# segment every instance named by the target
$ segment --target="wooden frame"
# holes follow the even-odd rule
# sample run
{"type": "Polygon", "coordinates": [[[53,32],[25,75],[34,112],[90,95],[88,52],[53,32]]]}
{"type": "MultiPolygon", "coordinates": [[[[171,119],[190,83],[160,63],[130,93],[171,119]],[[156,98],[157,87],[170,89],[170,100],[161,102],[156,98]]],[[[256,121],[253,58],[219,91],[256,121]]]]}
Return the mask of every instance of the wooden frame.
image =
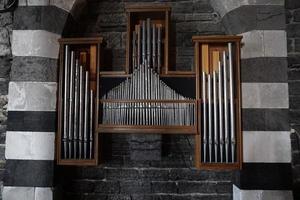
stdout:
{"type": "MultiPolygon", "coordinates": [[[[90,62],[89,69],[91,78],[90,83],[91,87],[96,91],[96,95],[95,99],[99,99],[99,81],[100,59],[100,55],[102,39],[101,37],[95,37],[91,38],[63,38],[58,40],[60,44],[60,48],[59,53],[60,57],[59,62],[59,73],[58,96],[58,102],[57,100],[58,108],[58,117],[57,121],[58,125],[56,141],[56,159],[58,165],[69,165],[92,166],[97,166],[99,157],[98,151],[99,139],[97,132],[97,126],[94,127],[94,159],[62,159],[61,156],[62,146],[61,148],[62,134],[62,109],[63,87],[64,53],[64,45],[70,45],[74,49],[90,48],[86,50],[90,52],[90,62]]],[[[98,117],[99,113],[98,108],[99,104],[96,100],[95,107],[95,119],[94,123],[98,125],[98,117]]]]}
{"type": "Polygon", "coordinates": [[[129,74],[131,72],[130,68],[132,65],[132,60],[131,56],[132,52],[132,48],[131,44],[132,38],[132,34],[131,34],[134,28],[135,23],[140,20],[145,19],[148,17],[155,17],[155,23],[160,23],[165,28],[163,41],[164,47],[164,58],[162,66],[162,73],[160,74],[168,74],[169,64],[169,43],[170,23],[170,19],[171,7],[166,5],[156,4],[144,4],[142,5],[131,5],[126,7],[127,21],[127,30],[126,53],[126,67],[125,71],[129,74]]]}
{"type": "MultiPolygon", "coordinates": [[[[234,79],[236,84],[234,89],[236,93],[235,104],[236,127],[237,145],[237,161],[231,164],[215,163],[203,163],[201,156],[201,121],[200,117],[198,123],[198,131],[199,135],[196,135],[195,141],[196,143],[195,151],[196,159],[195,158],[196,163],[195,164],[197,168],[206,169],[241,169],[242,165],[243,157],[243,153],[242,149],[243,143],[241,125],[241,95],[240,62],[240,52],[242,36],[194,36],[192,39],[195,45],[194,47],[195,53],[196,86],[197,89],[196,94],[196,98],[200,109],[202,100],[200,95],[201,87],[201,73],[202,63],[204,62],[208,64],[209,70],[211,70],[213,60],[209,58],[212,53],[211,49],[222,51],[226,48],[227,43],[233,43],[234,50],[236,54],[234,59],[235,69],[234,79]],[[207,48],[209,56],[207,60],[203,60],[201,54],[202,48],[207,48]]],[[[201,110],[198,110],[198,117],[201,116],[201,110]]]]}

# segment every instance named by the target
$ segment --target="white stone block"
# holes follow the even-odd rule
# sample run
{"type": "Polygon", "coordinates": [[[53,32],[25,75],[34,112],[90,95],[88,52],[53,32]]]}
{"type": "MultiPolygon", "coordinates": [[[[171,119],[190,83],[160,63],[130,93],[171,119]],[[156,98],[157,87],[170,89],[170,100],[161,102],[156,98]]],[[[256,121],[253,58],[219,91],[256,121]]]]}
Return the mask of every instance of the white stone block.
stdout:
{"type": "Polygon", "coordinates": [[[237,187],[238,186],[233,185],[233,200],[293,200],[293,195],[292,191],[288,190],[242,190],[237,187]]]}
{"type": "Polygon", "coordinates": [[[49,5],[49,1],[51,0],[27,0],[28,7],[29,6],[45,6],[49,5]]]}
{"type": "Polygon", "coordinates": [[[244,162],[272,163],[291,163],[291,151],[290,136],[290,132],[270,131],[243,131],[243,154],[244,162]]]}
{"type": "Polygon", "coordinates": [[[287,39],[286,32],[284,31],[278,31],[270,30],[266,31],[268,30],[264,31],[264,41],[265,57],[287,57],[287,39]]]}
{"type": "Polygon", "coordinates": [[[18,3],[19,6],[27,6],[27,0],[19,0],[18,3]]]}
{"type": "Polygon", "coordinates": [[[35,199],[33,200],[53,200],[53,193],[52,188],[35,188],[35,199]]]}
{"type": "Polygon", "coordinates": [[[42,57],[53,58],[57,59],[58,58],[59,50],[59,45],[58,40],[61,36],[57,34],[42,30],[13,30],[12,52],[14,56],[33,56],[42,57]]]}
{"type": "Polygon", "coordinates": [[[34,196],[35,196],[34,188],[32,187],[10,187],[6,186],[3,188],[3,192],[2,196],[3,200],[35,200],[34,196]]]}
{"type": "Polygon", "coordinates": [[[243,38],[242,42],[244,45],[242,46],[241,53],[241,57],[244,58],[263,57],[264,57],[264,52],[263,35],[263,31],[258,31],[257,30],[248,32],[242,34],[243,38]]]}
{"type": "Polygon", "coordinates": [[[6,148],[5,155],[6,159],[29,160],[54,160],[55,136],[55,132],[20,132],[8,131],[6,134],[6,148]]]}
{"type": "Polygon", "coordinates": [[[289,108],[288,84],[286,83],[242,83],[242,107],[245,108],[289,108]]]}
{"type": "Polygon", "coordinates": [[[287,55],[286,32],[281,30],[264,31],[262,30],[254,30],[241,34],[243,37],[242,43],[245,44],[242,46],[241,53],[241,57],[244,58],[266,57],[286,57],[287,55]]]}
{"type": "Polygon", "coordinates": [[[75,0],[50,0],[50,4],[58,7],[68,12],[70,12],[75,2],[76,1],[76,2],[79,1],[83,1],[81,0],[77,0],[77,1],[75,0]]]}
{"type": "Polygon", "coordinates": [[[56,111],[56,97],[57,83],[51,82],[9,82],[9,92],[8,99],[9,97],[8,108],[9,111],[56,111]]]}
{"type": "Polygon", "coordinates": [[[253,5],[279,5],[284,6],[284,0],[211,0],[211,4],[213,7],[221,16],[222,17],[228,13],[229,12],[242,6],[253,5]]]}

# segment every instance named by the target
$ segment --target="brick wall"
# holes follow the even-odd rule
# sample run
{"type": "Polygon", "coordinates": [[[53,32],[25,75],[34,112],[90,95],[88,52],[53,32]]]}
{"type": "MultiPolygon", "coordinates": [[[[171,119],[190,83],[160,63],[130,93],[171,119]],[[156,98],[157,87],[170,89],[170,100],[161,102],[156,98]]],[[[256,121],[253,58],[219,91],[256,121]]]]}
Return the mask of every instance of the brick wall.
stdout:
{"type": "MultiPolygon", "coordinates": [[[[7,99],[8,89],[9,76],[11,65],[11,61],[12,57],[11,52],[11,43],[12,21],[12,15],[11,11],[6,13],[0,13],[0,182],[1,192],[3,185],[2,180],[3,176],[5,160],[5,140],[7,121],[7,109],[8,97],[7,99]]],[[[0,1],[0,9],[4,8],[3,7],[3,1],[0,1]]],[[[0,194],[0,200],[1,198],[2,191],[0,194]]]]}
{"type": "Polygon", "coordinates": [[[292,161],[293,169],[294,189],[294,193],[295,199],[300,199],[300,2],[297,0],[286,0],[287,27],[288,47],[288,51],[289,77],[288,75],[289,83],[290,107],[290,122],[291,126],[294,130],[291,136],[292,148],[292,161]]]}

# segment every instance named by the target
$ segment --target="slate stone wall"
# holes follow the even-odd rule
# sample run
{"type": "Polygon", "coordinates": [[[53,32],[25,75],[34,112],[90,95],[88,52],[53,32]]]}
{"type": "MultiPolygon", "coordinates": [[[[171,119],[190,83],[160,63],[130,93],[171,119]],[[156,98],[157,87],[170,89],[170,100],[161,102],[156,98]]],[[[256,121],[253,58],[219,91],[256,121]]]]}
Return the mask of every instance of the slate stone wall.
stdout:
{"type": "MultiPolygon", "coordinates": [[[[5,13],[0,13],[0,186],[1,188],[0,199],[2,199],[2,191],[3,183],[2,181],[4,172],[5,158],[5,140],[7,125],[7,111],[8,97],[7,99],[8,91],[8,85],[10,77],[9,76],[11,68],[12,53],[11,52],[11,38],[13,18],[13,15],[10,11],[5,13]]],[[[3,1],[0,1],[0,9],[4,8],[3,7],[3,1]]]]}
{"type": "Polygon", "coordinates": [[[296,0],[286,0],[287,29],[288,45],[288,51],[289,77],[288,75],[289,83],[290,107],[290,123],[293,130],[291,137],[292,151],[292,165],[293,169],[294,189],[294,198],[299,200],[300,196],[300,2],[296,0]]]}

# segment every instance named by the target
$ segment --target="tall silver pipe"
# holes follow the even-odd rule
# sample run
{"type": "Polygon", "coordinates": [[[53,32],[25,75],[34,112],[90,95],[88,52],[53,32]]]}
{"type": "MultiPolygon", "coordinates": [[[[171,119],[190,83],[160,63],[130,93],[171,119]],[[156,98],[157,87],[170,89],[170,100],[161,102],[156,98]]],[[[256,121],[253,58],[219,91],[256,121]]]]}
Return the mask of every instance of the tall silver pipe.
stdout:
{"type": "Polygon", "coordinates": [[[69,53],[70,55],[69,49],[69,45],[65,45],[65,49],[64,66],[64,103],[63,108],[64,112],[63,119],[63,142],[64,158],[67,158],[68,156],[68,113],[67,115],[68,111],[69,91],[69,53]]]}
{"type": "Polygon", "coordinates": [[[133,69],[137,68],[136,67],[137,59],[136,52],[137,54],[136,49],[136,34],[134,31],[132,37],[133,38],[132,41],[132,57],[133,69]]]}
{"type": "Polygon", "coordinates": [[[153,42],[152,47],[152,63],[153,69],[155,72],[156,68],[156,26],[154,23],[152,26],[152,44],[153,42]]]}
{"type": "Polygon", "coordinates": [[[73,152],[74,158],[77,158],[78,140],[78,123],[79,103],[79,68],[79,62],[80,61],[76,60],[75,65],[75,81],[74,86],[75,84],[74,90],[75,88],[74,97],[75,95],[74,102],[74,129],[74,147],[73,152]]]}
{"type": "Polygon", "coordinates": [[[89,98],[89,74],[87,70],[85,73],[85,87],[84,108],[84,140],[84,159],[87,159],[88,154],[87,150],[88,134],[88,120],[89,112],[88,114],[89,98]]]}
{"type": "Polygon", "coordinates": [[[93,116],[94,108],[94,97],[93,90],[90,90],[90,117],[89,121],[90,119],[89,134],[89,158],[92,159],[93,157],[93,136],[94,130],[93,132],[94,114],[93,116]]]}
{"type": "Polygon", "coordinates": [[[162,29],[159,25],[158,29],[158,33],[157,48],[157,73],[160,74],[161,72],[161,50],[162,34],[162,29]]]}
{"type": "Polygon", "coordinates": [[[80,76],[79,93],[79,142],[79,158],[82,158],[82,144],[83,130],[84,112],[84,84],[85,86],[84,79],[84,75],[83,66],[80,66],[80,76]]]}
{"type": "Polygon", "coordinates": [[[235,146],[236,142],[235,135],[235,121],[234,104],[234,96],[233,79],[233,70],[232,53],[232,43],[228,43],[229,57],[229,69],[230,87],[230,115],[231,139],[231,144],[232,162],[235,162],[235,146]]]}
{"type": "Polygon", "coordinates": [[[217,100],[218,102],[217,95],[217,80],[216,71],[214,71],[213,74],[213,99],[214,111],[214,142],[215,150],[214,148],[215,156],[215,162],[218,162],[218,148],[219,142],[218,127],[217,123],[218,117],[217,118],[218,113],[217,100]]]}
{"type": "Polygon", "coordinates": [[[151,64],[151,22],[150,18],[147,18],[147,60],[149,67],[151,64]]]}
{"type": "Polygon", "coordinates": [[[135,67],[140,67],[141,61],[141,26],[139,26],[141,25],[137,26],[137,66],[135,67]]]}
{"type": "Polygon", "coordinates": [[[223,52],[223,60],[224,74],[223,78],[224,84],[224,111],[225,127],[224,125],[225,131],[225,151],[226,163],[228,163],[229,155],[229,141],[228,124],[228,103],[227,80],[227,65],[226,52],[223,52]]]}
{"type": "Polygon", "coordinates": [[[212,162],[212,147],[213,143],[212,132],[212,102],[211,95],[212,97],[211,90],[212,90],[211,83],[211,76],[212,75],[208,74],[208,131],[209,135],[208,139],[209,145],[209,162],[212,162]]]}
{"type": "Polygon", "coordinates": [[[142,63],[144,63],[146,58],[146,23],[143,19],[142,24],[142,63]]]}
{"type": "Polygon", "coordinates": [[[74,69],[75,65],[74,64],[75,58],[74,51],[71,51],[70,70],[70,78],[69,89],[70,87],[69,94],[69,118],[68,116],[69,121],[68,125],[69,125],[68,129],[69,133],[68,132],[69,144],[68,143],[69,150],[69,158],[72,158],[72,154],[73,136],[73,127],[74,107],[73,103],[74,93],[74,75],[75,71],[74,69]]]}
{"type": "Polygon", "coordinates": [[[223,121],[223,71],[221,66],[221,62],[219,62],[219,68],[218,66],[219,71],[218,75],[219,93],[219,130],[220,148],[220,162],[223,162],[223,158],[224,152],[223,154],[224,144],[224,138],[223,121]]]}

